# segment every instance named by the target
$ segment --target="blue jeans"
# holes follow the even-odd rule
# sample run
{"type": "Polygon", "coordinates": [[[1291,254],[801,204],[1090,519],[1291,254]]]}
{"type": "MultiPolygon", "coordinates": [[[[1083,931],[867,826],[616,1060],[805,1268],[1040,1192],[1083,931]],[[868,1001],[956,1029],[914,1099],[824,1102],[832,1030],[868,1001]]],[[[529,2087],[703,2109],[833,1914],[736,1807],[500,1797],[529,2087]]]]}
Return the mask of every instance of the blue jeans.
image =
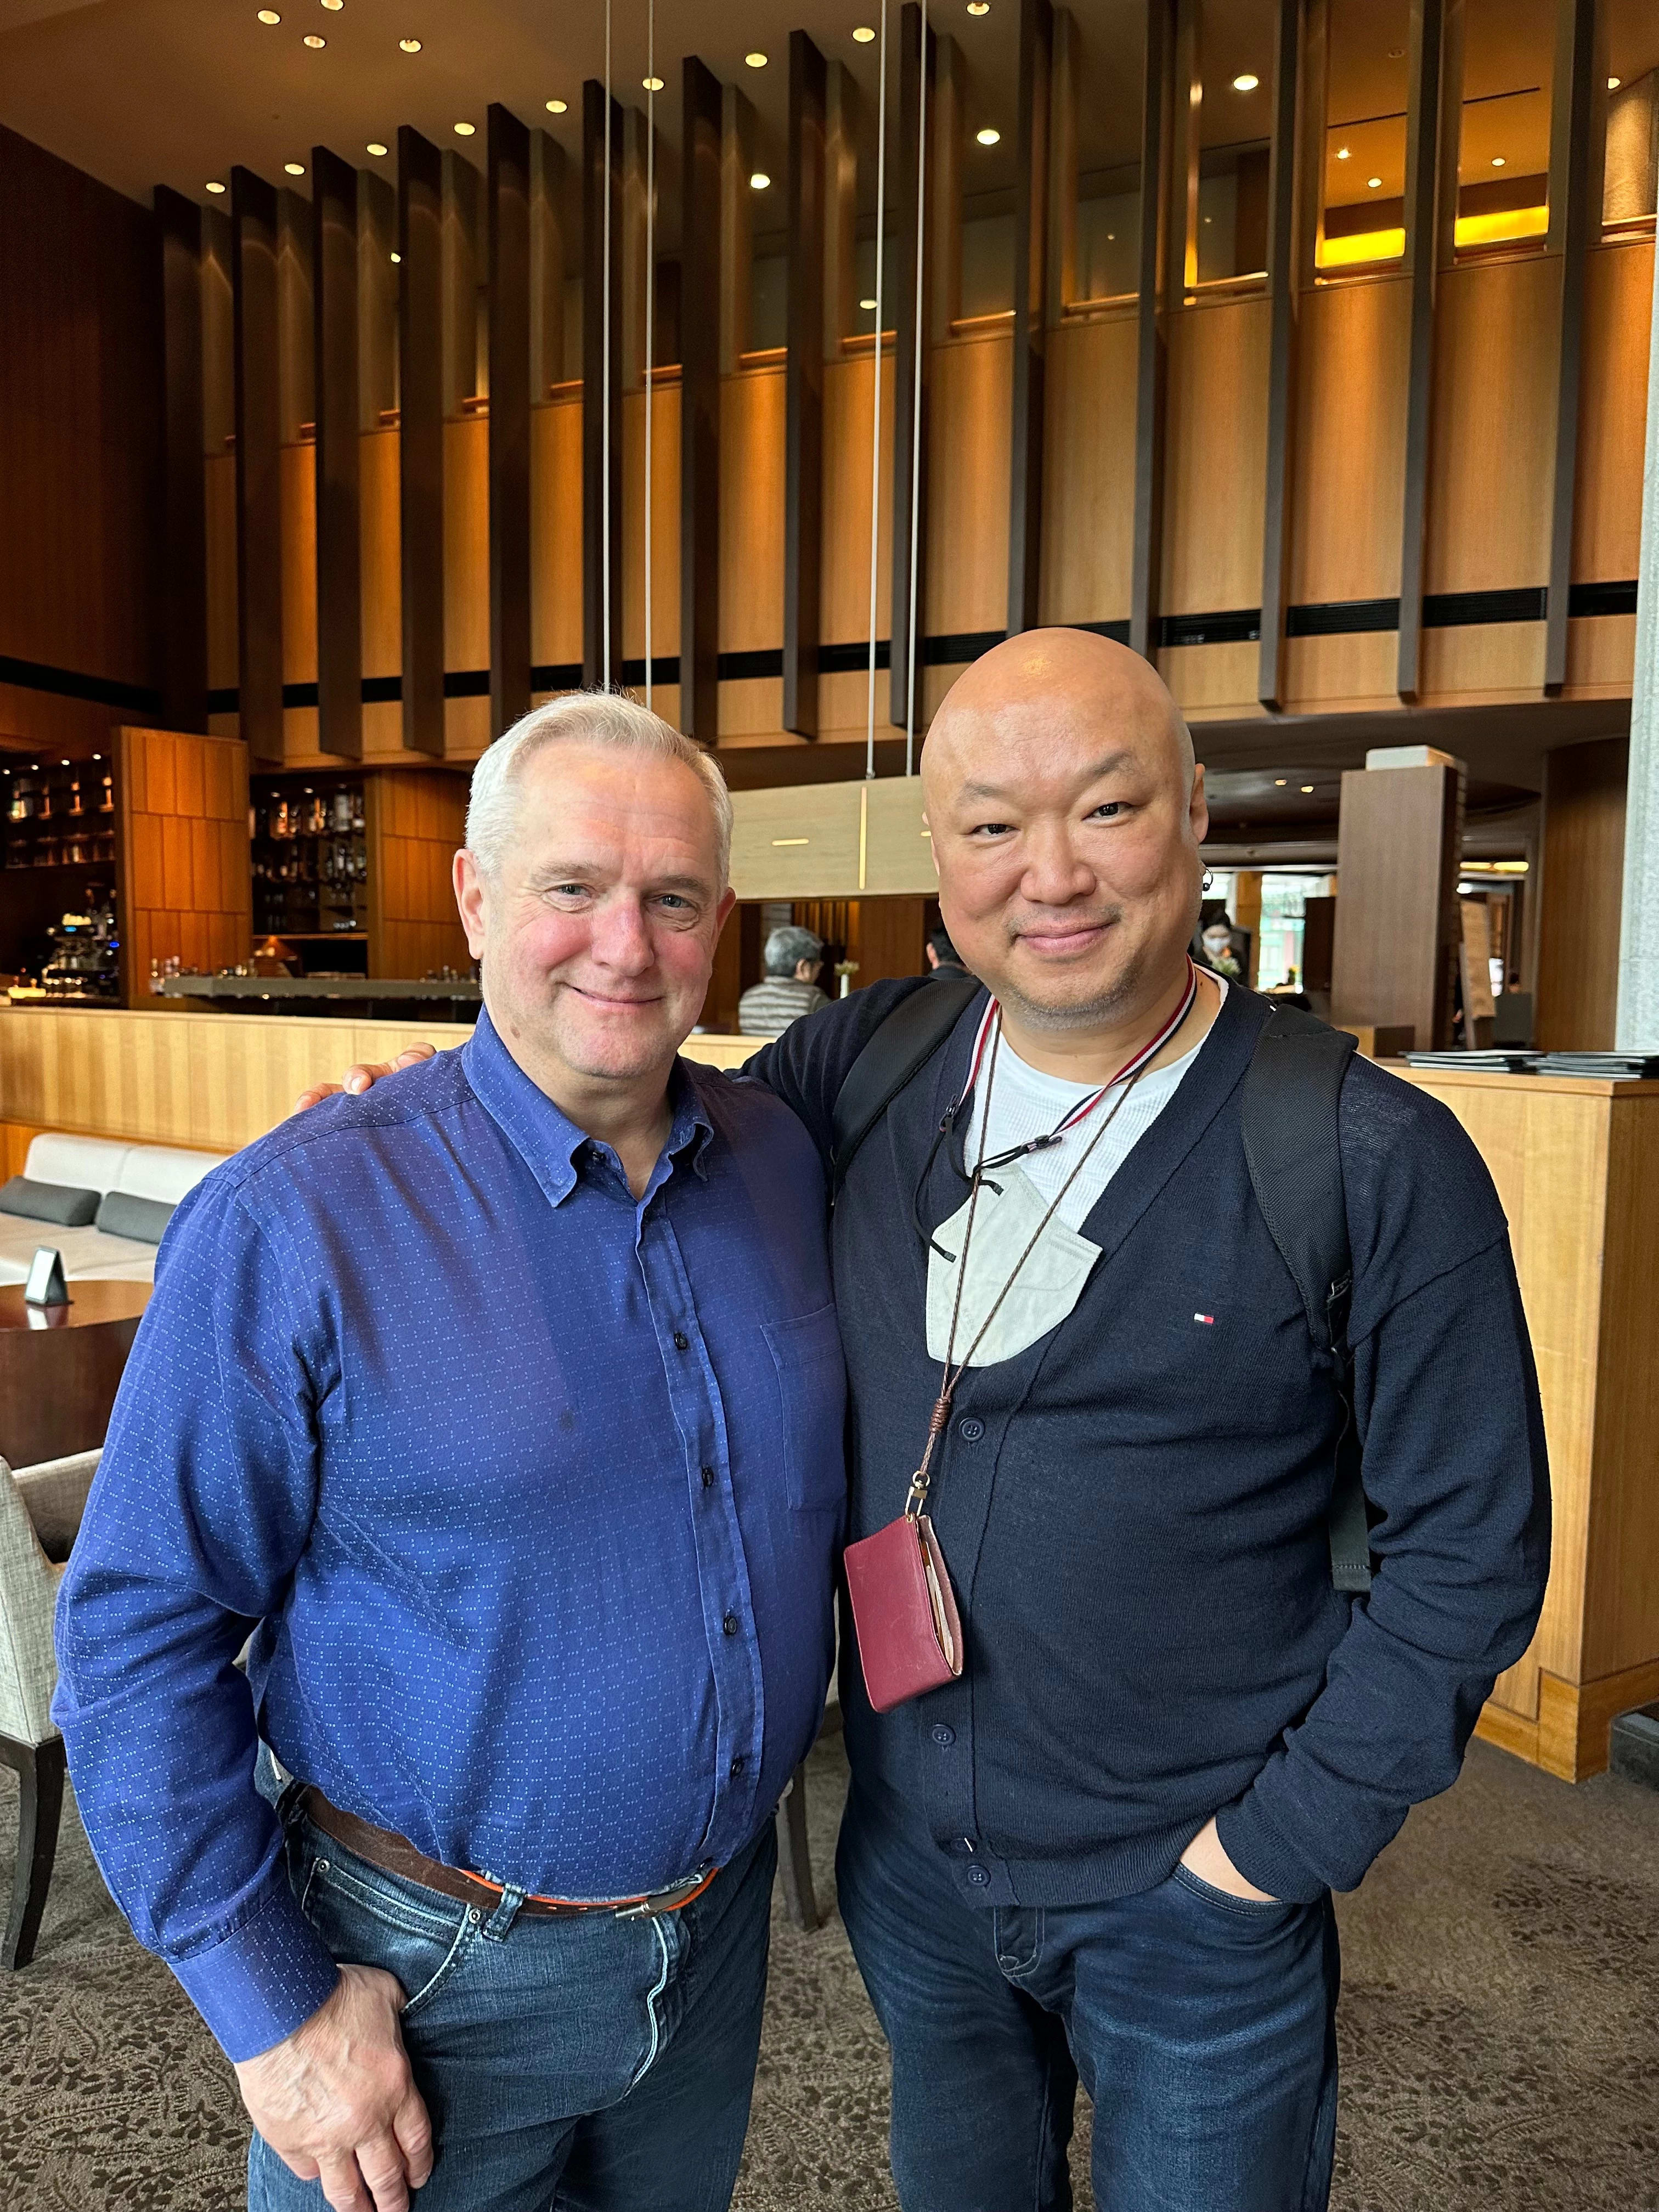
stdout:
{"type": "MultiPolygon", "coordinates": [[[[288,1875],[309,1921],[336,1960],[388,1969],[406,1990],[403,2038],[435,2133],[433,2176],[414,2201],[419,2212],[725,2212],[732,2192],[746,2130],[763,2005],[775,1844],[771,1825],[702,1894],[676,1914],[624,1921],[609,1914],[556,1918],[519,1912],[512,1892],[479,1922],[448,1897],[374,1869],[300,1818],[288,1820],[288,1875]]],[[[249,2212],[319,2212],[326,2204],[319,2183],[301,2183],[256,2134],[249,2150],[249,2212]]]]}
{"type": "Polygon", "coordinates": [[[1225,1896],[1180,1868],[1149,1893],[1066,1909],[974,1909],[963,1903],[934,1850],[874,1810],[855,1789],[849,1799],[836,1860],[840,1910],[892,2056],[892,2166],[903,2212],[1063,2212],[1073,2205],[1066,2154],[1079,2075],[1094,2104],[1092,2174],[1099,2212],[1324,2212],[1330,2184],[1335,2127],[1338,1942],[1328,1896],[1315,1905],[1256,1903],[1225,1896]]]}

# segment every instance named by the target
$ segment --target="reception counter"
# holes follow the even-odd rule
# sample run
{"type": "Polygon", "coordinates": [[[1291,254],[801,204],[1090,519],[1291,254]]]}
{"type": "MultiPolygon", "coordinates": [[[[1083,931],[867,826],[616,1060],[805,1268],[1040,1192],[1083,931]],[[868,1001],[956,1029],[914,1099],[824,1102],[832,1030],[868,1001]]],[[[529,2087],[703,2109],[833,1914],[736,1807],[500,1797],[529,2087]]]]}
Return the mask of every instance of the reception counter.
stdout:
{"type": "MultiPolygon", "coordinates": [[[[1606,1766],[1607,1725],[1616,1713],[1659,1697],[1659,1339],[1649,1285],[1659,1231],[1659,1084],[1399,1068],[1396,1072],[1442,1099],[1468,1130],[1491,1169],[1508,1217],[1537,1361],[1552,1464],[1555,1526],[1553,1568],[1543,1618],[1530,1650],[1500,1680],[1480,1723],[1482,1735],[1559,1776],[1575,1780],[1606,1766]]],[[[461,1043],[471,1031],[461,1024],[58,1007],[0,1012],[0,1129],[8,1173],[20,1171],[29,1136],[44,1127],[230,1152],[283,1120],[300,1091],[360,1060],[384,1060],[420,1036],[442,1047],[461,1043]]],[[[756,1050],[755,1040],[711,1035],[688,1040],[688,1054],[718,1066],[738,1066],[756,1050]]],[[[1473,1425],[1482,1419],[1482,1376],[1468,1376],[1464,1418],[1473,1425]]]]}

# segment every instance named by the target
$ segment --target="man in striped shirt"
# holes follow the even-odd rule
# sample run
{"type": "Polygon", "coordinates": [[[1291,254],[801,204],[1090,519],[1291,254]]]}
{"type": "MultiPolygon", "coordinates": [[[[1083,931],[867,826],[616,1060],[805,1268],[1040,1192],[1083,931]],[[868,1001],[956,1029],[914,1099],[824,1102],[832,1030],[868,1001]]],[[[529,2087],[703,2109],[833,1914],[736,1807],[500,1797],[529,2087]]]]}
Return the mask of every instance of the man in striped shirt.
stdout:
{"type": "Polygon", "coordinates": [[[817,980],[824,956],[824,944],[811,930],[787,925],[771,932],[763,951],[764,980],[743,994],[738,1005],[738,1031],[742,1036],[777,1038],[795,1021],[830,1003],[817,980]]]}

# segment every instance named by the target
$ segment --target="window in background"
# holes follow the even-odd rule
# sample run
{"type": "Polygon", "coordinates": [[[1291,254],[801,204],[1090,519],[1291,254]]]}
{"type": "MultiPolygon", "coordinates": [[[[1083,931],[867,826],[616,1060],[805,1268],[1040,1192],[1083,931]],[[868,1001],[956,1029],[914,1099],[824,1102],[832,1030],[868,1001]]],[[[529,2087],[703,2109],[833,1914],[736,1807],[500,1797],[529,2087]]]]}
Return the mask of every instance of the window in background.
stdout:
{"type": "Polygon", "coordinates": [[[1459,256],[1528,243],[1541,246],[1548,225],[1548,179],[1557,7],[1554,0],[1467,0],[1455,244],[1459,256]]]}
{"type": "Polygon", "coordinates": [[[1300,988],[1303,967],[1303,938],[1305,901],[1311,896],[1328,896],[1332,880],[1327,874],[1295,874],[1269,872],[1263,873],[1261,886],[1261,942],[1257,988],[1261,990],[1300,988]]]}
{"type": "Polygon", "coordinates": [[[1266,274],[1274,55],[1274,9],[1270,0],[1203,0],[1199,40],[1199,184],[1197,198],[1196,275],[1200,285],[1266,274]]]}
{"type": "Polygon", "coordinates": [[[1399,260],[1406,251],[1405,193],[1407,128],[1409,0],[1329,0],[1322,221],[1316,261],[1322,271],[1399,260]]]}
{"type": "Polygon", "coordinates": [[[1659,200],[1659,9],[1651,0],[1603,0],[1608,81],[1605,161],[1603,221],[1608,230],[1651,232],[1659,200]]]}

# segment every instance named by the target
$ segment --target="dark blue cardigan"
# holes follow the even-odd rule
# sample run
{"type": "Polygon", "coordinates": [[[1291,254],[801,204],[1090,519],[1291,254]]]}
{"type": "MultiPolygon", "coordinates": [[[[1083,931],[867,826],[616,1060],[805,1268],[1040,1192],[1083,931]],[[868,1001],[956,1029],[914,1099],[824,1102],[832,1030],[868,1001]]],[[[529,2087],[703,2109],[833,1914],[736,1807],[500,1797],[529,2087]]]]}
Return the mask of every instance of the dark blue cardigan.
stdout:
{"type": "MultiPolygon", "coordinates": [[[[1241,1085],[1267,1006],[1235,988],[1178,1091],[1129,1155],[1084,1227],[1103,1253],[1073,1314],[1024,1354],[963,1379],[930,1503],[963,1620],[968,1660],[963,1680],[883,1717],[870,1711],[854,1663],[843,1669],[847,1737],[855,1784],[937,1847],[973,1904],[1065,1905],[1133,1892],[1160,1881],[1211,1813],[1238,1870],[1272,1894],[1301,1900],[1357,1884],[1413,1804],[1449,1787],[1494,1677],[1523,1653],[1539,1615],[1549,1559],[1549,1486],[1536,1379],[1503,1215],[1485,1164],[1449,1110],[1366,1060],[1355,1059],[1341,1093],[1340,1135],[1355,1277],[1350,1333],[1378,1575],[1367,1600],[1332,1590],[1325,1525],[1339,1401],[1315,1359],[1299,1297],[1252,1195],[1241,1139],[1241,1085]]],[[[940,1380],[925,1347],[925,1255],[912,1207],[943,1113],[963,1085],[981,997],[857,1156],[833,1225],[836,1295],[852,1387],[850,1540],[900,1512],[940,1380]]],[[[874,1025],[914,984],[877,985],[793,1026],[750,1066],[828,1148],[836,1091],[874,1025]]],[[[921,1196],[930,1230],[962,1202],[961,1162],[943,1147],[921,1196]]]]}

